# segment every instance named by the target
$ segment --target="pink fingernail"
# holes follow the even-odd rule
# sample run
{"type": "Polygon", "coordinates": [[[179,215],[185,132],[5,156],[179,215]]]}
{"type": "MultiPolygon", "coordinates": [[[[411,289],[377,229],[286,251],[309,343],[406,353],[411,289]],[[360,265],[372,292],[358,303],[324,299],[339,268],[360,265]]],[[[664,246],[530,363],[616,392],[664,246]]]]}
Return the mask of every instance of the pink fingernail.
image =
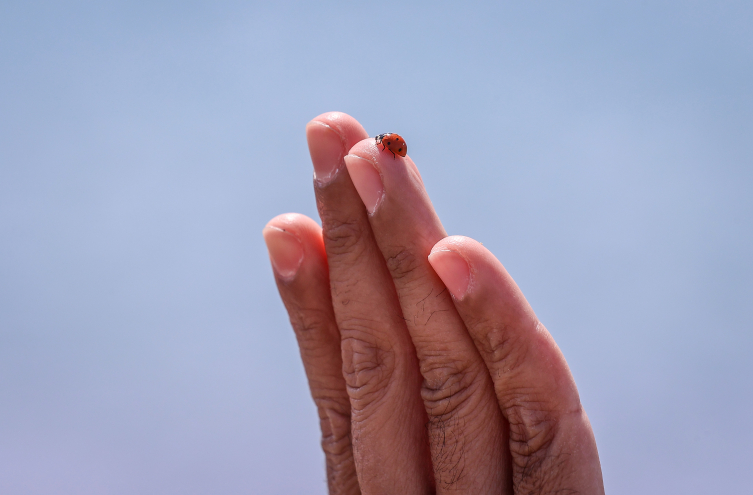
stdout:
{"type": "Polygon", "coordinates": [[[380,174],[372,162],[356,155],[345,155],[344,160],[352,181],[369,214],[373,214],[382,201],[384,194],[384,188],[380,174]]]}
{"type": "Polygon", "coordinates": [[[263,235],[268,248],[270,259],[275,270],[279,276],[285,279],[290,279],[294,278],[303,260],[304,253],[302,244],[295,236],[283,229],[271,226],[267,226],[263,231],[263,235]]]}
{"type": "Polygon", "coordinates": [[[470,267],[464,258],[456,252],[447,250],[438,250],[431,253],[428,258],[429,262],[448,290],[456,299],[461,300],[468,291],[470,283],[470,267]]]}
{"type": "Polygon", "coordinates": [[[314,169],[314,178],[322,184],[330,181],[335,176],[344,154],[344,147],[340,135],[334,130],[322,122],[316,121],[312,121],[307,125],[306,130],[308,144],[311,158],[314,169]]]}

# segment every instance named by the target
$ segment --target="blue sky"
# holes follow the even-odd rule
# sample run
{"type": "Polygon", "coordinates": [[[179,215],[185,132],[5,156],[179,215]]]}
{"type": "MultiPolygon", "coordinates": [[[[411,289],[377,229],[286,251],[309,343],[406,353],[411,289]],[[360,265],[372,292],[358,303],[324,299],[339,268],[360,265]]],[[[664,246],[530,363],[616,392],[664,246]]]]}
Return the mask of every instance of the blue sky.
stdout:
{"type": "Polygon", "coordinates": [[[0,11],[0,436],[0,488],[3,493],[109,494],[326,493],[316,418],[291,330],[276,292],[260,232],[269,217],[292,210],[316,217],[304,131],[305,122],[324,111],[343,110],[360,120],[371,134],[398,132],[405,137],[447,231],[478,238],[503,261],[565,353],[594,426],[608,493],[742,493],[749,485],[753,363],[753,231],[753,8],[749,2],[417,2],[413,3],[155,2],[1,2],[0,11]]]}

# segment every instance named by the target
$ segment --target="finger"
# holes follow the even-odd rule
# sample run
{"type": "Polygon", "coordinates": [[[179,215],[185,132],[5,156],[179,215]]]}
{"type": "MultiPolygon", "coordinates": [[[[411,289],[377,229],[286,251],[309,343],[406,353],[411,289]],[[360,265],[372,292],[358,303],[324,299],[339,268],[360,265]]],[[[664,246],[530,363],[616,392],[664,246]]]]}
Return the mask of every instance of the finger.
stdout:
{"type": "Polygon", "coordinates": [[[322,446],[325,453],[329,491],[334,494],[360,494],[353,456],[350,429],[350,406],[342,371],[339,334],[334,317],[329,291],[327,263],[320,228],[313,220],[299,214],[286,214],[273,218],[263,230],[279,291],[289,314],[291,323],[295,331],[311,392],[318,410],[322,435],[322,446]]]}
{"type": "Polygon", "coordinates": [[[441,281],[426,260],[432,246],[446,234],[432,206],[415,166],[409,157],[403,158],[379,149],[372,138],[358,143],[345,158],[348,170],[369,214],[369,219],[377,242],[392,277],[418,358],[423,381],[421,394],[429,419],[429,439],[438,493],[502,493],[509,489],[510,477],[505,425],[498,406],[488,371],[441,281]]]}
{"type": "Polygon", "coordinates": [[[431,493],[433,484],[425,425],[426,419],[420,397],[420,378],[414,350],[404,322],[389,273],[374,240],[365,209],[354,188],[342,159],[349,148],[366,136],[366,131],[351,117],[341,113],[328,113],[315,118],[307,127],[307,136],[315,172],[315,193],[322,222],[324,242],[328,258],[333,305],[342,340],[343,370],[351,403],[354,456],[363,493],[387,493],[418,494],[431,493]]]}
{"type": "Polygon", "coordinates": [[[575,383],[563,355],[548,332],[538,320],[520,290],[499,261],[479,243],[466,237],[454,236],[439,241],[432,250],[429,261],[452,295],[454,302],[491,374],[499,404],[510,425],[510,446],[513,459],[513,479],[516,493],[604,493],[597,450],[590,424],[581,404],[575,383]]]}

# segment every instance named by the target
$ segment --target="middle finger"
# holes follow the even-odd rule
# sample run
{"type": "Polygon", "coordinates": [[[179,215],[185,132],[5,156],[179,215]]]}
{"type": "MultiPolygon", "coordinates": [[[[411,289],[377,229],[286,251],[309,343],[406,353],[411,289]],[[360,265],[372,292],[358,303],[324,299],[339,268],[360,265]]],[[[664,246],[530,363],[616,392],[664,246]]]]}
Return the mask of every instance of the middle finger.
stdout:
{"type": "Polygon", "coordinates": [[[421,393],[428,416],[429,439],[437,493],[511,493],[511,480],[506,426],[497,403],[490,375],[451,299],[450,295],[428,262],[428,256],[433,245],[447,235],[429,199],[417,169],[409,157],[396,156],[389,151],[380,149],[372,137],[356,144],[344,159],[353,182],[369,213],[369,221],[396,288],[404,317],[418,356],[423,382],[421,393]]]}

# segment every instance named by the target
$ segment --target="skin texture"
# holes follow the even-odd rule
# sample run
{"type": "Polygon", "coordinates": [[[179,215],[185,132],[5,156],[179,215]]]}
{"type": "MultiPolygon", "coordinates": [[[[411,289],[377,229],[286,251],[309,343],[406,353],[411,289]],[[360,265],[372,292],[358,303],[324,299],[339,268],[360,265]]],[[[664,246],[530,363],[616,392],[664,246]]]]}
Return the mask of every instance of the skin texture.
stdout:
{"type": "Polygon", "coordinates": [[[413,161],[381,149],[354,118],[334,111],[314,118],[305,128],[315,173],[314,186],[322,227],[301,214],[283,214],[271,220],[264,230],[277,285],[295,331],[314,400],[319,413],[330,494],[604,494],[596,442],[566,361],[548,331],[543,326],[502,264],[478,242],[462,236],[447,237],[413,161]]]}

